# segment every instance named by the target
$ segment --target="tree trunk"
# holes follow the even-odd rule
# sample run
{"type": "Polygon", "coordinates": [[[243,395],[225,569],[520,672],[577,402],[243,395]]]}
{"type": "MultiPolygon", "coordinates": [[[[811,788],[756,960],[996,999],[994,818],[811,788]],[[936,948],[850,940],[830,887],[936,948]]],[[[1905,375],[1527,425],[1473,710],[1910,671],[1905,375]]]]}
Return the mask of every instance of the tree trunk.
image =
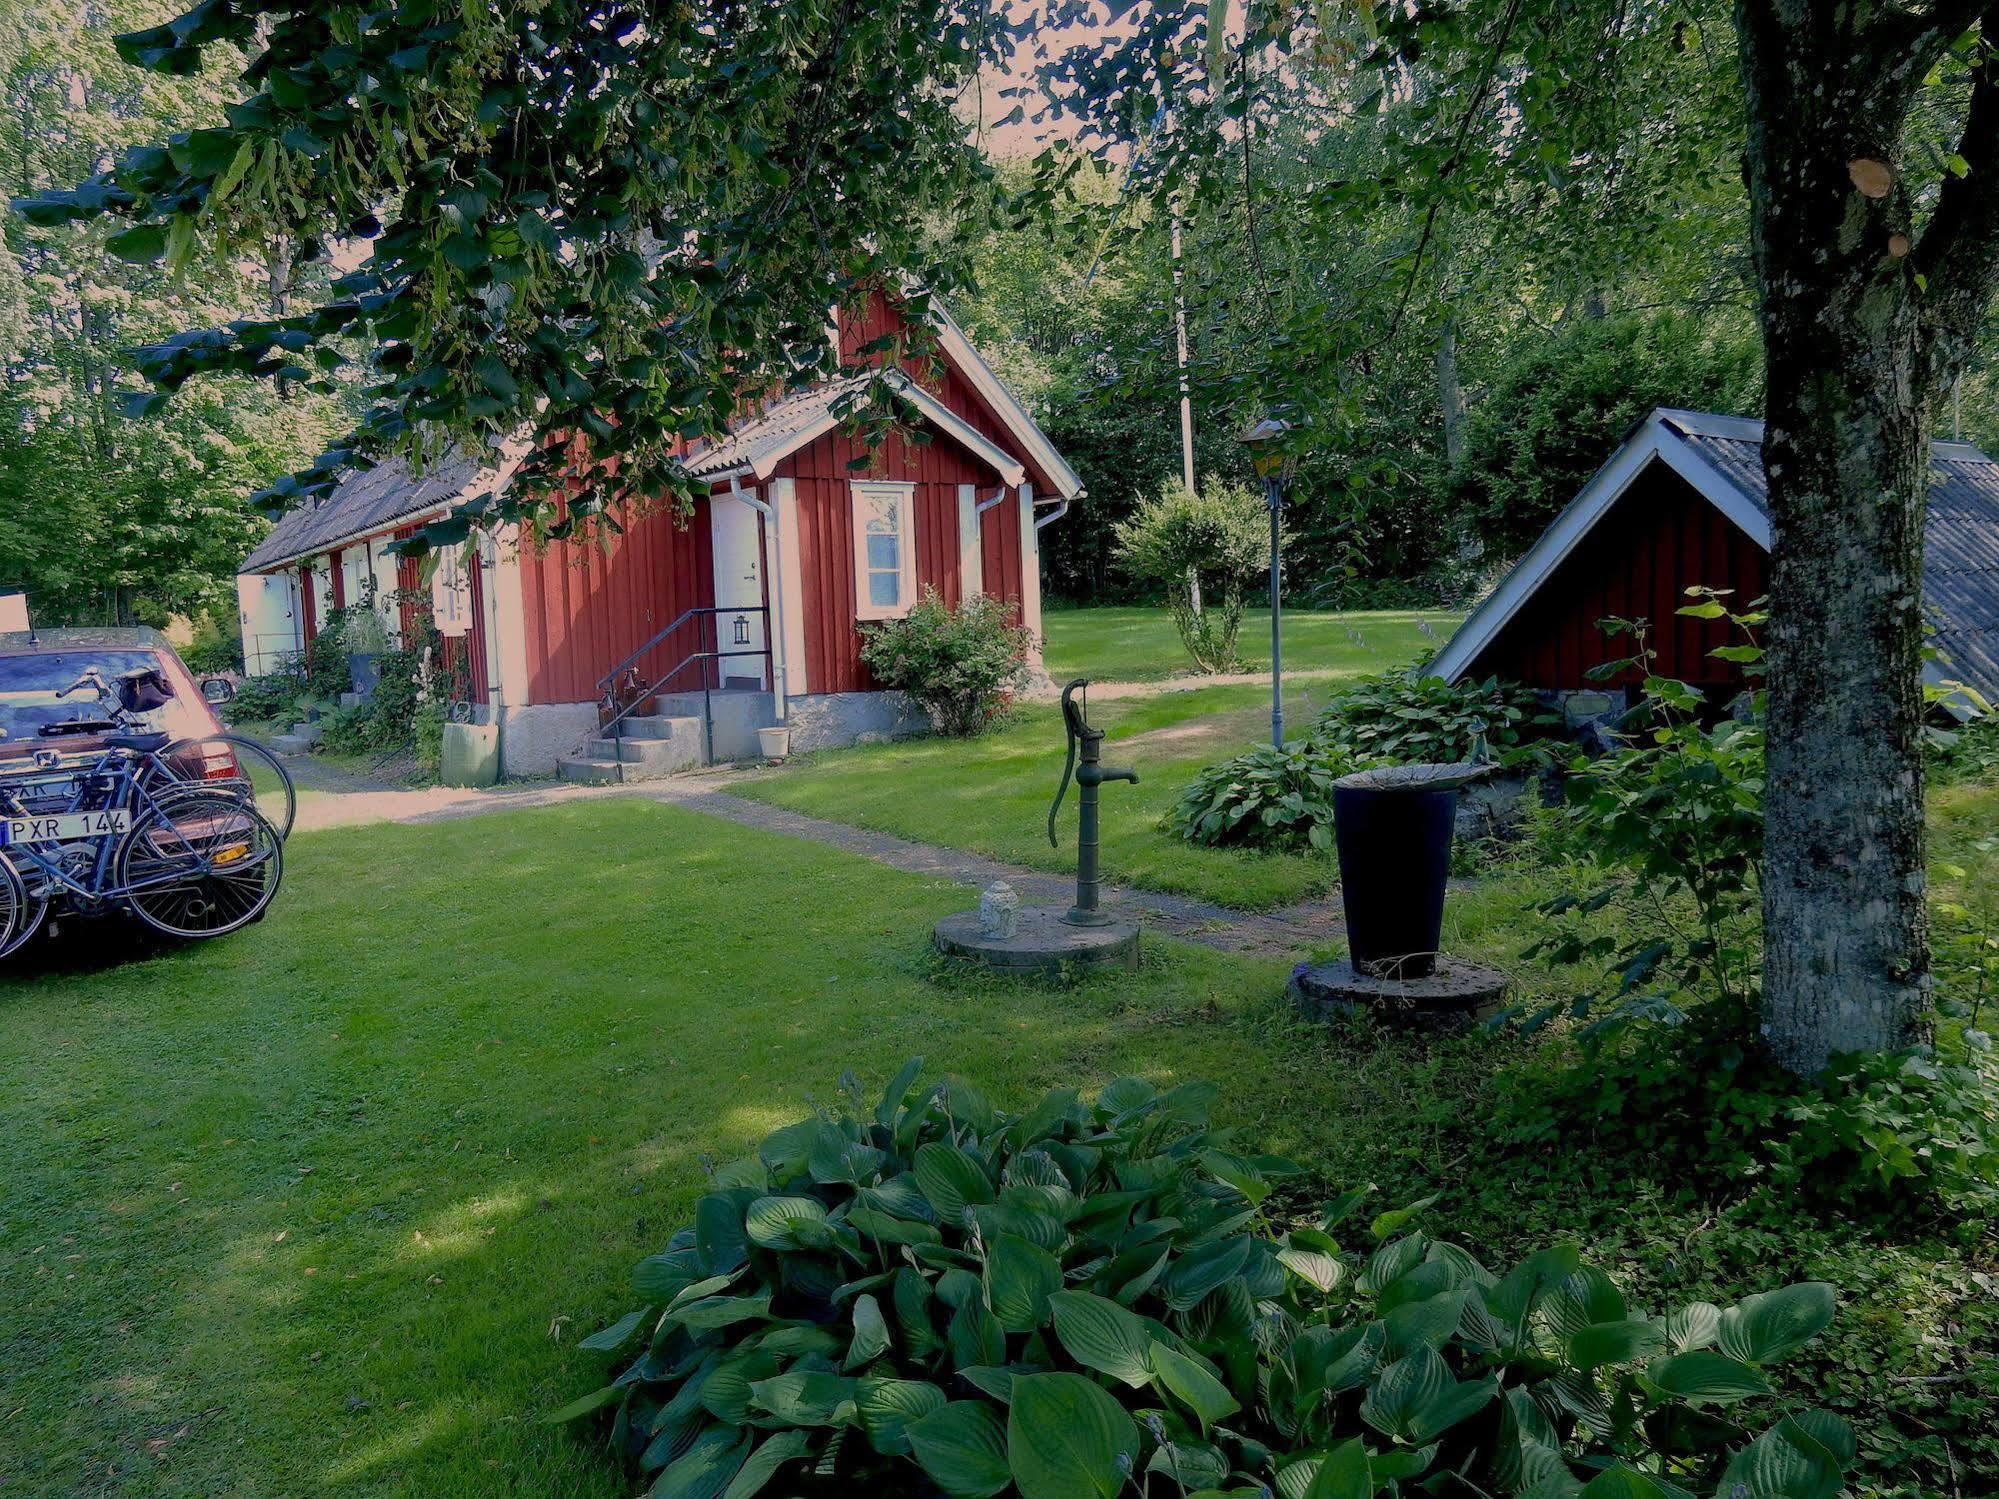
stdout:
{"type": "Polygon", "coordinates": [[[1882,65],[1847,29],[1852,13],[1792,0],[1739,0],[1738,23],[1749,116],[1747,163],[1767,369],[1766,471],[1773,530],[1767,646],[1769,701],[1764,894],[1764,1033],[1775,1059],[1799,1073],[1818,1073],[1835,1051],[1896,1050],[1924,1036],[1929,982],[1925,896],[1921,565],[1934,380],[1908,255],[1912,210],[1893,169],[1907,98],[1882,85],[1882,65]]]}

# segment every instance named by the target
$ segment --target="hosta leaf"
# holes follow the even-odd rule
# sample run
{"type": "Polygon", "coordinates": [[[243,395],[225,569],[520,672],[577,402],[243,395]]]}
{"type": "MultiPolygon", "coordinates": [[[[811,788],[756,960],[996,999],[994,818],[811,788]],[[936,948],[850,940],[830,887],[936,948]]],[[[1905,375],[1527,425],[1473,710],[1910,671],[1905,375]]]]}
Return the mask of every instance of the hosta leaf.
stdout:
{"type": "Polygon", "coordinates": [[[1668,1340],[1665,1331],[1656,1323],[1643,1319],[1626,1319],[1589,1325],[1580,1329],[1568,1339],[1565,1351],[1568,1362],[1577,1369],[1586,1371],[1606,1364],[1629,1363],[1656,1351],[1668,1340]]]}
{"type": "Polygon", "coordinates": [[[989,1266],[991,1307],[1001,1327],[1009,1333],[1032,1332],[1048,1319],[1048,1297],[1063,1287],[1062,1265],[1046,1249],[1018,1238],[1002,1237],[993,1245],[989,1266]]]}
{"type": "Polygon", "coordinates": [[[1787,1418],[1754,1440],[1732,1459],[1723,1477],[1721,1493],[1745,1492],[1754,1499],[1833,1499],[1842,1491],[1845,1467],[1855,1453],[1852,1435],[1845,1423],[1822,1412],[1810,1412],[1798,1418],[1787,1418]]]}
{"type": "Polygon", "coordinates": [[[765,1196],[750,1203],[744,1215],[744,1228],[749,1240],[763,1247],[780,1250],[793,1250],[821,1245],[830,1241],[830,1233],[826,1226],[826,1208],[813,1198],[765,1196]]]}
{"type": "Polygon", "coordinates": [[[848,1210],[846,1222],[857,1231],[878,1243],[891,1245],[937,1243],[941,1241],[941,1232],[929,1223],[896,1217],[873,1208],[857,1205],[848,1210]]]}
{"type": "Polygon", "coordinates": [[[1377,1216],[1369,1226],[1370,1234],[1378,1241],[1385,1240],[1396,1234],[1437,1202],[1438,1196],[1433,1194],[1399,1208],[1387,1211],[1377,1216]]]}
{"type": "Polygon", "coordinates": [[[1167,1272],[1163,1284],[1166,1303],[1176,1311],[1190,1310],[1215,1289],[1240,1271],[1248,1257],[1250,1245],[1246,1237],[1236,1236],[1216,1240],[1188,1250],[1179,1257],[1167,1272]]]}
{"type": "Polygon", "coordinates": [[[897,1272],[892,1299],[905,1346],[912,1357],[924,1358],[943,1345],[931,1318],[932,1291],[929,1282],[915,1268],[905,1267],[897,1272]]]}
{"type": "Polygon", "coordinates": [[[696,1245],[704,1270],[710,1275],[731,1273],[747,1262],[748,1238],[745,1230],[743,1204],[725,1191],[705,1195],[696,1203],[695,1216],[696,1245]]]}
{"type": "Polygon", "coordinates": [[[751,1438],[726,1427],[715,1427],[701,1433],[686,1452],[666,1467],[649,1491],[650,1499],[719,1499],[743,1463],[750,1449],[751,1438]]]}
{"type": "Polygon", "coordinates": [[[1161,1442],[1148,1460],[1146,1471],[1167,1477],[1177,1484],[1184,1494],[1217,1490],[1227,1479],[1230,1469],[1228,1456],[1212,1444],[1184,1441],[1161,1442]]]}
{"type": "Polygon", "coordinates": [[[990,1203],[994,1200],[992,1185],[977,1161],[964,1151],[939,1141],[932,1141],[919,1148],[914,1159],[913,1169],[917,1184],[941,1223],[957,1226],[966,1222],[966,1210],[969,1206],[990,1203]]]}
{"type": "Polygon", "coordinates": [[[857,1388],[857,1380],[822,1371],[795,1370],[751,1384],[751,1403],[789,1425],[839,1425],[855,1414],[854,1398],[857,1388]]]}
{"type": "Polygon", "coordinates": [[[579,1349],[593,1352],[616,1353],[633,1339],[653,1309],[646,1307],[630,1312],[611,1325],[578,1341],[576,1345],[579,1349]]]}
{"type": "Polygon", "coordinates": [[[1769,1393],[1771,1388],[1764,1376],[1751,1366],[1716,1352],[1695,1350],[1668,1358],[1650,1366],[1646,1377],[1665,1394],[1685,1400],[1728,1403],[1769,1393]]]}
{"type": "Polygon", "coordinates": [[[1148,1353],[1153,1340],[1145,1321],[1121,1305],[1086,1292],[1062,1290],[1047,1298],[1053,1315],[1056,1334],[1064,1350],[1079,1363],[1135,1388],[1146,1386],[1152,1379],[1148,1353]]]}
{"type": "Polygon", "coordinates": [[[842,1367],[849,1371],[865,1365],[881,1355],[889,1346],[889,1331],[875,1296],[863,1294],[855,1299],[852,1312],[853,1336],[842,1367]]]}
{"type": "Polygon", "coordinates": [[[1476,1288],[1462,1285],[1457,1289],[1397,1305],[1384,1319],[1390,1353],[1401,1354],[1420,1347],[1440,1347],[1454,1332],[1476,1288]]]}
{"type": "Polygon", "coordinates": [[[1209,1427],[1241,1408],[1240,1404],[1222,1381],[1203,1364],[1156,1340],[1150,1344],[1149,1357],[1153,1373],[1158,1383],[1193,1411],[1205,1436],[1209,1427]]]}
{"type": "Polygon", "coordinates": [[[1320,1458],[1309,1485],[1304,1490],[1303,1499],[1372,1499],[1374,1487],[1367,1450],[1360,1439],[1354,1437],[1320,1458]]]}
{"type": "Polygon", "coordinates": [[[737,1322],[769,1317],[770,1293],[764,1292],[753,1296],[743,1297],[710,1296],[696,1299],[675,1307],[665,1314],[666,1318],[692,1329],[712,1329],[730,1326],[737,1322]]]}
{"type": "Polygon", "coordinates": [[[1365,1294],[1379,1295],[1385,1288],[1413,1270],[1422,1262],[1428,1241],[1419,1233],[1381,1245],[1369,1257],[1356,1280],[1356,1287],[1365,1294]]]}
{"type": "Polygon", "coordinates": [[[1011,1481],[1006,1432],[992,1408],[982,1401],[953,1401],[907,1425],[905,1434],[914,1456],[927,1475],[953,1499],[985,1499],[1000,1492],[1011,1481]]]}
{"type": "Polygon", "coordinates": [[[623,1385],[612,1384],[583,1395],[541,1418],[548,1424],[560,1424],[575,1420],[594,1413],[619,1400],[625,1392],[623,1385]]]}
{"type": "Polygon", "coordinates": [[[1323,1293],[1329,1293],[1340,1281],[1344,1274],[1344,1266],[1335,1254],[1293,1245],[1278,1250],[1276,1256],[1279,1263],[1323,1293]]]}
{"type": "Polygon", "coordinates": [[[1004,1331],[982,1301],[972,1298],[961,1305],[953,1315],[947,1331],[947,1340],[954,1368],[1001,1363],[1006,1355],[1004,1331]]]}
{"type": "Polygon", "coordinates": [[[1629,1312],[1621,1292],[1605,1273],[1593,1266],[1583,1265],[1553,1288],[1543,1302],[1543,1311],[1550,1326],[1564,1339],[1593,1324],[1625,1320],[1629,1312]]]}
{"type": "Polygon", "coordinates": [[[1835,1288],[1823,1282],[1803,1282],[1766,1293],[1748,1296],[1721,1314],[1717,1336],[1721,1352],[1748,1363],[1768,1363],[1789,1354],[1824,1330],[1833,1320],[1836,1309],[1835,1288]]]}
{"type": "Polygon", "coordinates": [[[1420,1444],[1432,1440],[1481,1409],[1497,1393],[1497,1381],[1489,1377],[1475,1382],[1458,1383],[1439,1354],[1427,1347],[1384,1368],[1369,1389],[1361,1408],[1362,1418],[1386,1434],[1420,1444]]]}
{"type": "Polygon", "coordinates": [[[809,1439],[803,1431],[788,1430],[776,1433],[753,1451],[723,1492],[722,1499],[749,1499],[765,1487],[783,1464],[805,1454],[809,1439]]]}
{"type": "Polygon", "coordinates": [[[1718,1334],[1721,1314],[1718,1308],[1707,1302],[1694,1302],[1669,1316],[1665,1322],[1665,1334],[1677,1352],[1685,1352],[1712,1345],[1718,1334]]]}
{"type": "Polygon", "coordinates": [[[1017,1378],[1007,1424],[1007,1455],[1012,1478],[1024,1499],[1112,1499],[1124,1488],[1136,1462],[1140,1441],[1138,1429],[1121,1405],[1108,1392],[1080,1374],[1052,1373],[1017,1378]]]}
{"type": "Polygon", "coordinates": [[[1581,1499],[1670,1499],[1676,1492],[1643,1473],[1619,1463],[1600,1472],[1580,1489],[1581,1499]]]}
{"type": "Polygon", "coordinates": [[[908,1425],[942,1408],[946,1403],[945,1394],[939,1387],[929,1382],[888,1378],[863,1378],[858,1383],[855,1399],[858,1416],[874,1451],[892,1455],[908,1452],[911,1448],[905,1432],[908,1425]]]}

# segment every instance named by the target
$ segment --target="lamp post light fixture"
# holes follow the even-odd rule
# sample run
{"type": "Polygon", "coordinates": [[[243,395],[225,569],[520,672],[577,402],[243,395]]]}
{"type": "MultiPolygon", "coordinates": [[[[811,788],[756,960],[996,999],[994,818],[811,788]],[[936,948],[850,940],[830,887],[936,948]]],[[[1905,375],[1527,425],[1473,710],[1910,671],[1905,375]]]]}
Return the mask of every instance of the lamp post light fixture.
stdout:
{"type": "Polygon", "coordinates": [[[1255,473],[1263,481],[1270,528],[1270,580],[1269,584],[1272,669],[1271,727],[1273,747],[1281,748],[1285,737],[1282,698],[1281,577],[1281,524],[1288,488],[1298,462],[1288,443],[1293,424],[1276,414],[1266,414],[1241,434],[1240,439],[1249,452],[1255,473]]]}

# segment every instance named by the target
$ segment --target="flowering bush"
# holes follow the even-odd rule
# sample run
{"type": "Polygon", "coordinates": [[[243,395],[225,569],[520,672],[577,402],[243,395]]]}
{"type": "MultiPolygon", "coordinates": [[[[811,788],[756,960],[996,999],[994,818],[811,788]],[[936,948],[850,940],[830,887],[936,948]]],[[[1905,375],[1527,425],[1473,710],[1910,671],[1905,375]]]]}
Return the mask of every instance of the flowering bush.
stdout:
{"type": "Polygon", "coordinates": [[[1025,682],[1027,654],[1033,644],[1031,633],[1018,623],[1012,605],[985,595],[975,595],[953,609],[933,590],[928,589],[906,617],[864,626],[863,662],[882,686],[903,692],[928,712],[941,733],[962,737],[980,733],[1006,715],[1016,690],[1025,682]]]}

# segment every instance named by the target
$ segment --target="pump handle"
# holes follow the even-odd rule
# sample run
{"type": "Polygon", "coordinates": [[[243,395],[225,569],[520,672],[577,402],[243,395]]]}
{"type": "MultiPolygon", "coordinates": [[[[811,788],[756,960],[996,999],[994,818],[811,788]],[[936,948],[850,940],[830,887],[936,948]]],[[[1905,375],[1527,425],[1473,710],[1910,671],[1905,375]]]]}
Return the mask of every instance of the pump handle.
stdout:
{"type": "Polygon", "coordinates": [[[1064,688],[1061,699],[1066,737],[1066,758],[1064,770],[1048,815],[1047,831],[1051,847],[1059,846],[1056,831],[1056,820],[1074,771],[1079,740],[1089,732],[1085,705],[1079,707],[1073,700],[1073,694],[1080,688],[1086,691],[1091,679],[1081,678],[1072,681],[1064,688]]]}

